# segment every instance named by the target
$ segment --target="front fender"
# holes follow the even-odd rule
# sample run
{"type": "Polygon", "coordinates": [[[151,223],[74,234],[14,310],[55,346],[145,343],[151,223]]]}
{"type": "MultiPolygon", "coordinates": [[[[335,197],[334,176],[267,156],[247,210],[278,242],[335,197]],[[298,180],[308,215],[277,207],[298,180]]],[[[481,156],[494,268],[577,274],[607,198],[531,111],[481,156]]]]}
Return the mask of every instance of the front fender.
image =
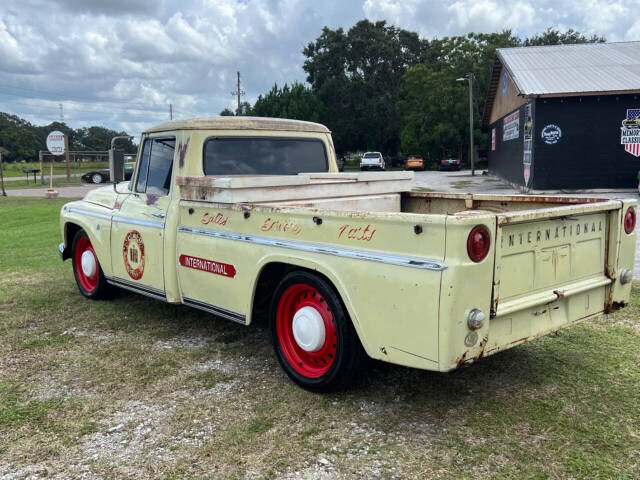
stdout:
{"type": "Polygon", "coordinates": [[[109,208],[82,201],[66,203],[62,208],[60,214],[60,220],[63,242],[59,247],[60,252],[63,260],[71,258],[73,238],[79,229],[83,229],[87,234],[92,244],[101,267],[105,275],[111,275],[110,234],[112,210],[109,208]]]}

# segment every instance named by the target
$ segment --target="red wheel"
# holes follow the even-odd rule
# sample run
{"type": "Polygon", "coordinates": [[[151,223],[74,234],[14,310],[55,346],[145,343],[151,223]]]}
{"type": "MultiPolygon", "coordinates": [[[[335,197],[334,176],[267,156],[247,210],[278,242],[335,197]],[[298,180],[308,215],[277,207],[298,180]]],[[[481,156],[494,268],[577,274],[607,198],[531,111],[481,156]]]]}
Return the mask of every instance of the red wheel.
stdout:
{"type": "Polygon", "coordinates": [[[79,289],[82,294],[89,298],[98,298],[103,296],[108,290],[108,285],[104,276],[94,249],[89,238],[84,230],[79,230],[76,234],[73,241],[73,254],[72,259],[74,275],[79,289]]]}
{"type": "Polygon", "coordinates": [[[331,286],[320,276],[304,271],[296,271],[286,275],[277,287],[271,302],[270,315],[270,324],[275,352],[286,373],[298,384],[312,391],[327,391],[343,388],[353,383],[359,378],[366,359],[363,348],[339,298],[331,286]]]}
{"type": "Polygon", "coordinates": [[[300,374],[309,378],[317,378],[327,373],[335,360],[337,348],[337,337],[334,316],[326,301],[318,290],[307,284],[294,284],[287,288],[280,298],[278,305],[276,324],[278,339],[284,355],[291,366],[300,374]]]}

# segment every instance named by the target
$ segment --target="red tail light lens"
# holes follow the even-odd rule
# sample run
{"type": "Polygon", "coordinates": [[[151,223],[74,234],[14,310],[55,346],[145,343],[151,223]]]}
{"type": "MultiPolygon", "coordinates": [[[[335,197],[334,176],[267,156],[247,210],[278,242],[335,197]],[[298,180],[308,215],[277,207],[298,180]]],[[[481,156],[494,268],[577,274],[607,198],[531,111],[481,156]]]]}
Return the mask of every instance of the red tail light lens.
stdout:
{"type": "Polygon", "coordinates": [[[467,251],[470,259],[474,262],[478,263],[485,259],[490,249],[490,232],[484,225],[477,225],[470,232],[467,241],[467,251]]]}
{"type": "Polygon", "coordinates": [[[624,229],[627,234],[631,234],[634,230],[636,225],[636,215],[635,210],[631,207],[629,207],[626,212],[624,218],[624,229]]]}

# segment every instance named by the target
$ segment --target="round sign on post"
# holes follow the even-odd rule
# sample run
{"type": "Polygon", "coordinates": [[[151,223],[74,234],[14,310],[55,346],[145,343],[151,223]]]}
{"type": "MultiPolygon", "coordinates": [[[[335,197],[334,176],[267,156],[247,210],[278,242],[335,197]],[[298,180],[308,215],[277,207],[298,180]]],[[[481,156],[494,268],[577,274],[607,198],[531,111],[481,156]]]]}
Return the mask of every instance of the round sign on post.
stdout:
{"type": "Polygon", "coordinates": [[[65,147],[64,134],[59,131],[53,131],[48,134],[46,141],[46,146],[50,153],[57,156],[65,154],[65,147]]]}
{"type": "MultiPolygon", "coordinates": [[[[56,156],[64,155],[65,151],[65,137],[63,133],[59,131],[53,131],[48,134],[46,141],[46,146],[50,153],[56,156]]],[[[45,193],[45,198],[57,198],[58,192],[53,189],[53,159],[50,165],[50,188],[45,193]]]]}

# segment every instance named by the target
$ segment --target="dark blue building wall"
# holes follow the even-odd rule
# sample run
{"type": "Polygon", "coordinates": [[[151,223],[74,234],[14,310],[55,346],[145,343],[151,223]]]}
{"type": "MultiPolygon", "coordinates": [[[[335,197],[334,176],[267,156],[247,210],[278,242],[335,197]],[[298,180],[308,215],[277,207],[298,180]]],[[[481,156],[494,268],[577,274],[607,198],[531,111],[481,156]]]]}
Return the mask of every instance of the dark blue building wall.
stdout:
{"type": "Polygon", "coordinates": [[[621,142],[621,123],[626,117],[628,109],[640,109],[640,95],[605,95],[597,96],[536,99],[536,112],[534,122],[534,154],[531,184],[533,189],[633,188],[637,186],[637,174],[640,169],[640,158],[626,152],[621,142]],[[557,125],[563,134],[558,142],[550,145],[544,142],[541,135],[546,125],[557,125]]]}
{"type": "MultiPolygon", "coordinates": [[[[640,95],[629,94],[554,98],[536,98],[533,104],[533,151],[529,187],[538,190],[586,189],[605,188],[635,188],[637,184],[637,174],[640,169],[640,158],[626,152],[621,142],[621,122],[627,117],[627,109],[640,109],[640,95]],[[555,125],[561,130],[561,138],[554,144],[545,143],[541,134],[547,125],[555,125]]],[[[517,184],[524,185],[523,143],[524,105],[520,110],[520,138],[504,142],[502,138],[503,118],[490,126],[496,129],[497,137],[496,151],[489,151],[489,169],[491,173],[517,184]]]]}

